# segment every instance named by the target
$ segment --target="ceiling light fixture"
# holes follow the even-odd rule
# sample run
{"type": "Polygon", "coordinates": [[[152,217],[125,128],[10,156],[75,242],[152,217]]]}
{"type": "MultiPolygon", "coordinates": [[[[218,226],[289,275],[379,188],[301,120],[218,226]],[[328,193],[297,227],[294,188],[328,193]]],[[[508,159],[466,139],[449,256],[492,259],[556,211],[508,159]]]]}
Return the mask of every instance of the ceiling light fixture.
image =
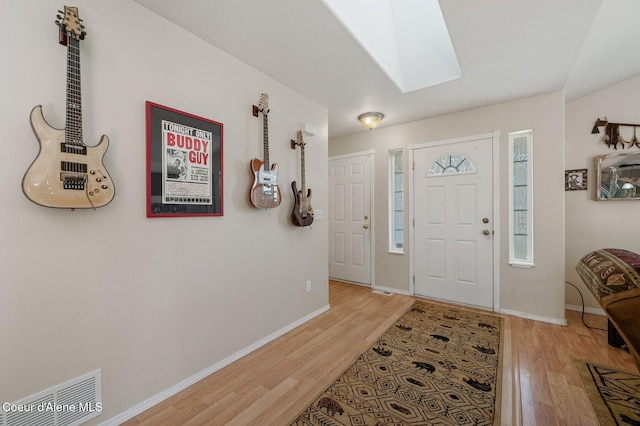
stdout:
{"type": "Polygon", "coordinates": [[[380,123],[384,117],[384,114],[377,112],[365,112],[367,113],[360,114],[357,118],[362,124],[366,129],[370,130],[376,128],[380,123]]]}

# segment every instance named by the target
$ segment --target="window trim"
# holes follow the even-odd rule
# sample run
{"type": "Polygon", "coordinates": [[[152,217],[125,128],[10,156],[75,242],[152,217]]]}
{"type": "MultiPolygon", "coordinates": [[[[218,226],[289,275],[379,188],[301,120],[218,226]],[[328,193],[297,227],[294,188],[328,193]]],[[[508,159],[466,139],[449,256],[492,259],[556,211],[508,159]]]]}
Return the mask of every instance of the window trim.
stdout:
{"type": "Polygon", "coordinates": [[[389,160],[388,169],[389,173],[388,192],[389,196],[388,203],[388,212],[389,216],[388,229],[389,234],[388,243],[388,252],[394,254],[404,254],[404,233],[405,229],[404,212],[404,177],[405,173],[404,150],[402,148],[398,149],[389,150],[389,160]],[[401,209],[403,217],[403,224],[402,228],[403,236],[403,247],[399,248],[395,247],[397,243],[395,239],[395,215],[396,211],[395,198],[395,192],[396,174],[395,172],[396,158],[399,154],[403,161],[402,166],[402,173],[400,173],[400,177],[402,186],[402,195],[403,193],[401,209]]]}
{"type": "Polygon", "coordinates": [[[508,157],[509,173],[509,187],[508,191],[509,199],[509,258],[508,263],[514,267],[530,268],[535,266],[534,259],[534,232],[533,213],[534,209],[533,188],[533,156],[533,129],[518,131],[508,133],[508,145],[509,153],[508,157]],[[527,241],[527,259],[515,259],[514,218],[514,158],[514,146],[515,138],[523,137],[525,135],[527,139],[527,241]]]}

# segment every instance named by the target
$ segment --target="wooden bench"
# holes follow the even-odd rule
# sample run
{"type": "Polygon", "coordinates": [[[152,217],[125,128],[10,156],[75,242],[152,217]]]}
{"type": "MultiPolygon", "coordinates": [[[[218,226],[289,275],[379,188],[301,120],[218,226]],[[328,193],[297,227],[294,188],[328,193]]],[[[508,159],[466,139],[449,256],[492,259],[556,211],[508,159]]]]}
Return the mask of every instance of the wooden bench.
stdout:
{"type": "Polygon", "coordinates": [[[587,254],[581,259],[576,267],[578,273],[607,315],[609,324],[608,343],[616,348],[626,343],[640,370],[640,255],[628,250],[607,248],[593,251],[587,254]]]}

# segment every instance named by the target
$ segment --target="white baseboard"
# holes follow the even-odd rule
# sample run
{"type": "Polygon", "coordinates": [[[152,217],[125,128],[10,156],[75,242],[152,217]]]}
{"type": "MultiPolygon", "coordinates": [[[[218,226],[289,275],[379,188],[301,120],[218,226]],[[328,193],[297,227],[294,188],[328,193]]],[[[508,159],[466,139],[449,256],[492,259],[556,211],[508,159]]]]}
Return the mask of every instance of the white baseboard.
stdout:
{"type": "Polygon", "coordinates": [[[537,315],[504,309],[501,309],[499,312],[502,314],[515,316],[517,317],[539,321],[558,325],[567,326],[568,324],[566,318],[562,319],[546,317],[542,317],[537,315]]]}
{"type": "Polygon", "coordinates": [[[165,400],[219,370],[281,336],[330,309],[330,305],[327,305],[322,308],[281,329],[209,367],[140,403],[112,418],[100,424],[100,426],[117,426],[165,400]]]}
{"type": "MultiPolygon", "coordinates": [[[[584,312],[587,313],[599,315],[604,316],[606,315],[604,311],[602,309],[598,308],[586,307],[585,305],[584,310],[584,312]]],[[[574,305],[565,305],[565,308],[568,310],[582,312],[583,307],[582,306],[574,305]]]]}

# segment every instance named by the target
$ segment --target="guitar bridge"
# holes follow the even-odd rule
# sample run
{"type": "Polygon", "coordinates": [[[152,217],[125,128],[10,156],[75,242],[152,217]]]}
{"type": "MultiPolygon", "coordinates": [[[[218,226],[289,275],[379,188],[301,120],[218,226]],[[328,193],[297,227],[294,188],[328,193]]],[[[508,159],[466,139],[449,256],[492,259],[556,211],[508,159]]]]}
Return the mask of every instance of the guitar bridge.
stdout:
{"type": "Polygon", "coordinates": [[[87,173],[78,173],[60,172],[60,179],[63,183],[63,188],[73,190],[85,190],[85,183],[87,180],[87,173]]]}

